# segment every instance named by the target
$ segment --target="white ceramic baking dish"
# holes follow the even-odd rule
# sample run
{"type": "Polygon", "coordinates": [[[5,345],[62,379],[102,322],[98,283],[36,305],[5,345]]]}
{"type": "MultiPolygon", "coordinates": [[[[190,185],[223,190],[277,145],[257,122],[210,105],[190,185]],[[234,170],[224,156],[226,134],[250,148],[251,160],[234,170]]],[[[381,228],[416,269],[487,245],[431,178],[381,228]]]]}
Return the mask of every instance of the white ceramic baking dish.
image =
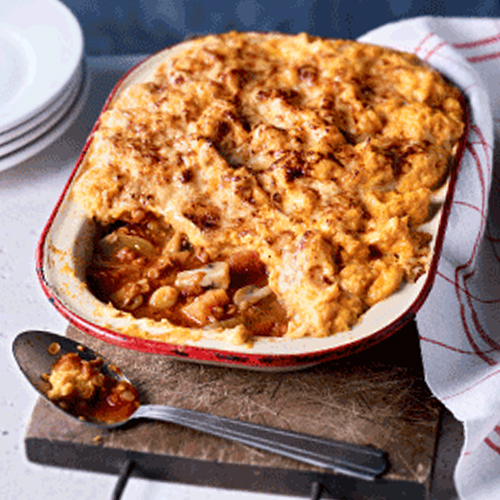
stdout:
{"type": "MultiPolygon", "coordinates": [[[[278,339],[263,338],[256,340],[252,346],[238,345],[208,336],[199,340],[178,344],[132,336],[122,332],[130,329],[129,318],[103,314],[102,304],[92,295],[85,284],[84,271],[92,249],[93,225],[79,206],[72,201],[72,186],[79,170],[85,164],[86,154],[94,136],[92,132],[63,192],[42,234],[37,252],[37,271],[43,288],[50,301],[74,326],[89,334],[111,343],[135,350],[149,352],[186,360],[265,370],[287,370],[301,368],[361,351],[383,340],[399,329],[413,317],[425,299],[432,285],[435,275],[454,188],[458,164],[462,155],[459,151],[447,182],[435,195],[434,202],[436,209],[433,218],[422,228],[432,235],[432,253],[426,273],[413,284],[407,284],[390,297],[371,308],[353,329],[324,338],[278,339]]],[[[116,86],[108,99],[104,109],[128,86],[137,82],[147,81],[156,67],[171,49],[167,49],[148,58],[128,73],[116,86]]],[[[137,328],[146,328],[138,319],[137,328]]],[[[154,336],[156,330],[151,327],[149,332],[154,336]]]]}

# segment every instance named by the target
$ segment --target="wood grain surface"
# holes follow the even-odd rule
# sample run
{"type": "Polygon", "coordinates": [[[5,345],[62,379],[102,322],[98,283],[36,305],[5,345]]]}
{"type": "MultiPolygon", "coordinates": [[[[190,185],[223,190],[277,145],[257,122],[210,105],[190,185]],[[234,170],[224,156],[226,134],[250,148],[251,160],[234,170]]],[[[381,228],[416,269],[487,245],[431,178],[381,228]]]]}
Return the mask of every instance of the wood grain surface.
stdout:
{"type": "Polygon", "coordinates": [[[260,372],[188,363],[150,354],[130,351],[105,343],[69,327],[67,335],[98,351],[118,364],[140,390],[144,402],[173,405],[223,416],[355,443],[375,445],[388,453],[391,468],[382,479],[372,482],[340,478],[324,470],[242,445],[199,433],[173,424],[141,421],[122,429],[103,431],[71,419],[42,400],[37,402],[26,436],[26,452],[31,461],[53,465],[116,473],[127,459],[135,462],[137,476],[196,484],[307,496],[311,483],[318,480],[326,485],[331,498],[425,498],[431,475],[441,408],[439,402],[432,397],[423,378],[415,323],[410,323],[391,338],[365,352],[345,359],[327,363],[306,370],[281,373],[260,372]]]}

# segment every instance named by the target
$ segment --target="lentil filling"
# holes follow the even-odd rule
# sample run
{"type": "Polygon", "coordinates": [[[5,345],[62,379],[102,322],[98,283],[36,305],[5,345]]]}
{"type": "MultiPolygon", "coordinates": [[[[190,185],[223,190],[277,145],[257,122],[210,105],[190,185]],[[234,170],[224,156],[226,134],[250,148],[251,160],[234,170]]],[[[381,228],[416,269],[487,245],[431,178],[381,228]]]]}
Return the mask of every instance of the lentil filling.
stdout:
{"type": "Polygon", "coordinates": [[[120,221],[107,228],[101,226],[94,247],[94,254],[86,273],[90,288],[99,299],[111,303],[118,309],[130,312],[136,318],[168,319],[174,325],[186,327],[231,327],[242,324],[256,336],[281,336],[286,332],[287,324],[286,312],[268,285],[266,268],[255,251],[242,250],[213,262],[204,248],[194,247],[184,235],[175,232],[171,226],[151,214],[135,213],[135,222],[120,221]]]}

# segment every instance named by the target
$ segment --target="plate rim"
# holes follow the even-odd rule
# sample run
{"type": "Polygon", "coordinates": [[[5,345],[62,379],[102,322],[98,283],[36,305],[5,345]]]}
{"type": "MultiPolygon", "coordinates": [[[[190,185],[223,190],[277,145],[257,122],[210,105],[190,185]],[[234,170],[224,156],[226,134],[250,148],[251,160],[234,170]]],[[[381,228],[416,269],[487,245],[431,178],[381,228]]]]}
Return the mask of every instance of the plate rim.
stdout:
{"type": "Polygon", "coordinates": [[[90,78],[84,72],[75,97],[66,109],[61,118],[50,128],[31,142],[20,148],[0,158],[0,172],[14,167],[28,160],[50,146],[54,142],[61,137],[79,116],[87,99],[90,88],[90,78]]]}
{"type": "Polygon", "coordinates": [[[64,4],[58,0],[18,0],[9,3],[12,12],[8,12],[8,7],[0,8],[0,14],[7,12],[8,16],[1,19],[0,30],[2,25],[17,33],[28,42],[35,51],[36,65],[40,66],[26,92],[21,92],[9,104],[10,110],[0,113],[0,133],[6,132],[29,120],[46,107],[52,105],[64,91],[65,87],[75,76],[84,53],[84,41],[83,30],[71,10],[64,4]],[[37,12],[44,16],[35,24],[31,23],[33,27],[17,24],[22,17],[18,12],[24,10],[24,18],[32,6],[36,6],[37,12]],[[64,61],[59,61],[58,68],[58,73],[54,73],[54,62],[58,56],[62,58],[63,54],[68,54],[64,61]],[[38,31],[43,24],[44,18],[51,21],[46,23],[51,29],[45,29],[41,35],[38,31]],[[69,35],[64,44],[59,44],[57,38],[63,35],[69,35]],[[47,46],[48,40],[50,44],[49,50],[42,48],[47,46]],[[53,38],[47,38],[48,31],[53,38]],[[10,21],[8,15],[13,16],[10,21]],[[47,71],[48,66],[52,71],[47,71]]]}
{"type": "MultiPolygon", "coordinates": [[[[42,111],[39,118],[26,122],[27,129],[21,129],[20,133],[4,142],[0,142],[0,160],[5,157],[35,142],[58,124],[72,107],[73,103],[77,101],[78,93],[82,89],[83,79],[83,70],[78,74],[76,79],[72,81],[72,85],[68,86],[62,94],[60,99],[56,100],[52,105],[42,111]]],[[[2,136],[0,133],[0,140],[2,136]]]]}
{"type": "Polygon", "coordinates": [[[34,128],[41,124],[44,120],[48,118],[58,109],[74,90],[74,88],[80,86],[83,77],[84,63],[82,60],[73,76],[55,101],[41,110],[30,119],[27,120],[12,128],[5,131],[0,131],[0,146],[16,140],[19,137],[29,132],[34,128]]]}

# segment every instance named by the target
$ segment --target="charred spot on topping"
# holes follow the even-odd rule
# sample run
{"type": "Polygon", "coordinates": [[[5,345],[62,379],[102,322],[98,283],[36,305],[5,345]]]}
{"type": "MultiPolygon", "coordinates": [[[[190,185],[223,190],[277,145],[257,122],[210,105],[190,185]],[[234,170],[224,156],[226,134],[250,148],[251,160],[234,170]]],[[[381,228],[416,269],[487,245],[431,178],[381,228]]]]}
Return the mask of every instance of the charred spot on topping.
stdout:
{"type": "Polygon", "coordinates": [[[361,85],[360,87],[360,91],[366,101],[371,101],[375,95],[375,92],[371,86],[367,85],[361,85]]]}
{"type": "Polygon", "coordinates": [[[379,259],[383,254],[379,247],[375,245],[371,244],[368,246],[369,254],[369,259],[372,260],[379,259]]]}
{"type": "Polygon", "coordinates": [[[275,99],[279,99],[289,104],[293,104],[300,99],[300,94],[298,91],[291,89],[276,89],[271,92],[270,98],[275,99]]]}
{"type": "Polygon", "coordinates": [[[217,125],[215,137],[215,140],[221,141],[230,131],[231,130],[231,126],[225,121],[220,121],[217,125]]]}
{"type": "Polygon", "coordinates": [[[182,85],[186,80],[185,76],[182,74],[176,74],[172,76],[171,81],[176,85],[182,85]]]}
{"type": "Polygon", "coordinates": [[[283,199],[282,194],[281,194],[277,192],[271,195],[272,200],[276,203],[281,203],[283,199]]]}
{"type": "Polygon", "coordinates": [[[183,234],[183,235],[180,236],[179,246],[179,250],[182,251],[189,251],[193,250],[193,247],[187,236],[183,234]]]}
{"type": "Polygon", "coordinates": [[[268,99],[270,96],[270,91],[260,90],[256,93],[256,96],[255,96],[257,100],[262,101],[268,99]]]}
{"type": "Polygon", "coordinates": [[[317,79],[318,75],[318,69],[313,66],[309,65],[305,65],[298,68],[297,71],[300,80],[305,82],[309,82],[311,83],[315,81],[317,79]]]}
{"type": "Polygon", "coordinates": [[[182,183],[188,183],[193,180],[194,174],[193,170],[190,168],[186,168],[180,172],[179,178],[182,183]]]}
{"type": "Polygon", "coordinates": [[[297,179],[307,176],[307,166],[305,163],[294,160],[290,160],[285,162],[284,166],[286,181],[290,183],[297,179]]]}
{"type": "Polygon", "coordinates": [[[220,226],[220,211],[215,207],[214,207],[200,201],[192,204],[183,211],[183,215],[202,231],[217,230],[220,226]]]}
{"type": "MultiPolygon", "coordinates": [[[[151,162],[155,163],[159,163],[163,161],[163,159],[159,151],[160,148],[154,147],[150,148],[149,148],[147,152],[143,153],[145,158],[148,158],[151,162]]],[[[141,147],[141,149],[140,147],[141,152],[145,149],[141,147]]]]}
{"type": "Polygon", "coordinates": [[[226,177],[226,180],[234,184],[234,193],[240,198],[245,201],[249,203],[254,203],[254,184],[251,178],[241,175],[235,175],[226,177]]]}
{"type": "Polygon", "coordinates": [[[162,94],[165,90],[165,85],[161,84],[157,82],[147,82],[143,84],[145,89],[145,90],[154,95],[158,94],[162,94]]]}
{"type": "Polygon", "coordinates": [[[256,94],[256,100],[263,101],[273,99],[278,99],[283,101],[289,104],[295,103],[300,97],[300,93],[295,90],[287,88],[277,88],[279,89],[259,90],[256,94]]]}
{"type": "Polygon", "coordinates": [[[373,87],[373,84],[368,76],[365,76],[363,80],[356,78],[353,79],[353,83],[356,85],[357,95],[365,104],[370,102],[376,94],[376,93],[373,87]]]}
{"type": "Polygon", "coordinates": [[[286,176],[286,181],[291,182],[295,180],[305,176],[306,174],[305,170],[303,165],[287,165],[285,166],[286,176]]]}
{"type": "Polygon", "coordinates": [[[229,162],[228,160],[228,166],[233,169],[236,170],[243,168],[245,168],[245,164],[241,163],[233,162],[229,162]]]}
{"type": "Polygon", "coordinates": [[[353,145],[357,144],[357,140],[356,135],[344,129],[340,129],[340,131],[344,138],[347,144],[352,145],[353,145]]]}
{"type": "Polygon", "coordinates": [[[224,62],[225,58],[225,55],[219,51],[213,50],[209,48],[205,48],[201,50],[205,56],[205,60],[212,62],[210,63],[217,62],[224,62]]]}
{"type": "Polygon", "coordinates": [[[314,231],[310,230],[306,230],[303,234],[299,241],[299,247],[304,248],[308,241],[314,238],[314,231]]]}
{"type": "Polygon", "coordinates": [[[240,111],[239,113],[236,105],[234,110],[228,110],[223,113],[223,117],[227,120],[229,128],[231,123],[236,123],[242,126],[245,130],[249,130],[249,126],[246,120],[244,115],[240,111]]]}
{"type": "Polygon", "coordinates": [[[223,73],[222,78],[225,84],[229,86],[230,90],[235,93],[236,93],[245,85],[251,80],[253,76],[251,71],[247,70],[243,68],[232,68],[227,71],[223,73]]]}

